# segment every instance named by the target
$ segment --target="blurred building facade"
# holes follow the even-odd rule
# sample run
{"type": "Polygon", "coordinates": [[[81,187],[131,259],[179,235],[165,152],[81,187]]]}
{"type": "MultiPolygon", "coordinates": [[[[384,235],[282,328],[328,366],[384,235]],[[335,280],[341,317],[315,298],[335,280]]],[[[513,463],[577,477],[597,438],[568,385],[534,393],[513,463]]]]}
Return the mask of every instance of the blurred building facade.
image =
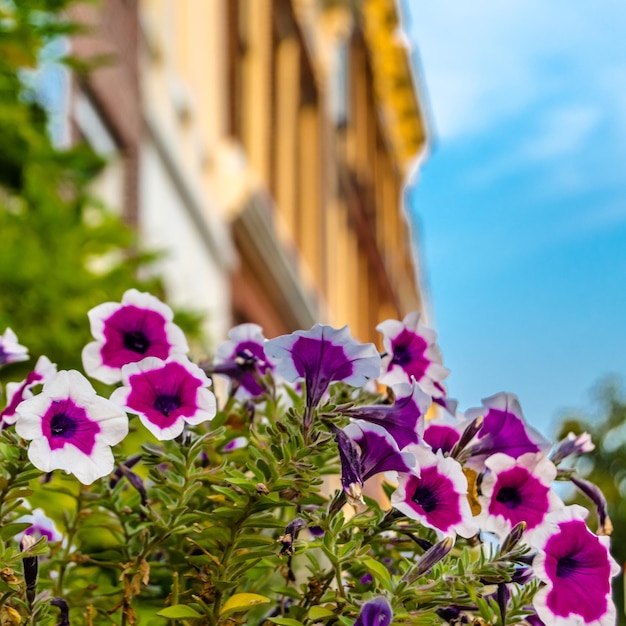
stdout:
{"type": "Polygon", "coordinates": [[[90,32],[73,40],[74,52],[83,57],[103,56],[112,59],[74,84],[71,116],[77,132],[110,160],[99,184],[104,200],[123,211],[124,217],[138,228],[144,245],[164,251],[160,269],[172,302],[207,312],[206,333],[217,342],[232,324],[248,321],[259,323],[269,337],[322,321],[338,326],[347,324],[361,340],[376,340],[375,326],[380,320],[424,308],[419,269],[401,196],[404,179],[426,148],[426,128],[393,0],[210,0],[105,0],[99,5],[77,5],[74,17],[92,26],[90,32]]]}

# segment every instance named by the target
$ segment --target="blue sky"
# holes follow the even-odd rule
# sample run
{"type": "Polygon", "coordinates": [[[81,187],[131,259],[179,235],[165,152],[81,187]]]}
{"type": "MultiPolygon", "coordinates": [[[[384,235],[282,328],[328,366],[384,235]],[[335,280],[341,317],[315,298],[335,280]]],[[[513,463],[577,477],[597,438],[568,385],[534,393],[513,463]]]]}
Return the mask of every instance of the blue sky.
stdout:
{"type": "Polygon", "coordinates": [[[431,151],[408,198],[416,222],[433,315],[446,365],[453,371],[448,381],[450,395],[459,399],[461,410],[480,405],[480,399],[502,390],[517,393],[528,420],[550,435],[559,413],[568,408],[588,406],[590,389],[601,378],[611,373],[626,374],[626,36],[626,5],[620,0],[482,0],[476,4],[457,0],[404,0],[407,33],[417,46],[414,52],[431,127],[431,151]]]}

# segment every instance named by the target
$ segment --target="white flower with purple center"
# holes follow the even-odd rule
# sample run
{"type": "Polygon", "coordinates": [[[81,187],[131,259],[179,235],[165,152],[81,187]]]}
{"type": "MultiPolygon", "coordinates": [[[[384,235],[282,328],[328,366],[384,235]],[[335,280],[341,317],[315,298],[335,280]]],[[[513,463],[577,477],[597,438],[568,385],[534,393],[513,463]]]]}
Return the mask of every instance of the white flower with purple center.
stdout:
{"type": "Polygon", "coordinates": [[[390,385],[403,382],[410,383],[413,377],[423,390],[434,398],[441,398],[445,396],[445,390],[441,383],[449,373],[448,369],[443,366],[441,353],[436,343],[436,332],[422,325],[419,312],[408,313],[402,322],[395,320],[387,320],[377,325],[377,330],[383,334],[383,344],[386,354],[382,360],[383,373],[379,380],[383,384],[390,385]]]}
{"type": "Polygon", "coordinates": [[[6,328],[4,333],[0,337],[0,366],[11,363],[28,360],[29,357],[27,348],[19,344],[17,337],[11,328],[6,328]]]}
{"type": "Polygon", "coordinates": [[[380,357],[374,344],[362,344],[352,338],[348,326],[338,329],[325,325],[316,324],[308,331],[299,331],[267,341],[265,345],[265,354],[276,363],[276,372],[290,383],[303,378],[306,383],[307,407],[310,409],[318,405],[322,397],[332,382],[344,382],[353,386],[363,386],[368,380],[378,377],[380,373],[380,357]]]}
{"type": "Polygon", "coordinates": [[[427,446],[410,446],[404,451],[409,451],[415,456],[417,469],[409,473],[399,473],[399,486],[392,495],[391,504],[408,517],[419,521],[426,526],[435,529],[439,536],[455,536],[472,537],[478,532],[478,528],[474,522],[467,496],[468,490],[468,483],[461,466],[457,461],[449,457],[444,457],[441,452],[433,453],[427,446]]]}
{"type": "Polygon", "coordinates": [[[214,394],[206,387],[211,383],[203,371],[184,357],[175,356],[166,361],[153,357],[149,357],[139,362],[126,365],[122,368],[123,386],[115,390],[111,396],[113,402],[138,415],[143,425],[159,440],[167,440],[174,439],[182,433],[186,424],[195,425],[211,420],[216,415],[216,402],[214,394]]]}
{"type": "Polygon", "coordinates": [[[478,520],[481,528],[502,538],[509,533],[514,526],[523,521],[526,523],[526,541],[543,524],[548,514],[564,506],[561,500],[551,489],[551,484],[555,480],[557,471],[553,463],[540,453],[527,453],[515,459],[502,453],[498,453],[486,459],[485,464],[488,470],[481,484],[481,494],[479,498],[482,509],[478,520]]]}
{"type": "Polygon", "coordinates": [[[546,584],[534,595],[533,604],[537,613],[543,622],[552,626],[614,626],[616,617],[616,610],[611,597],[611,578],[619,573],[619,567],[609,553],[609,538],[605,536],[596,536],[588,529],[585,520],[588,511],[574,504],[549,515],[547,524],[532,538],[538,552],[533,561],[535,575],[546,584]]]}
{"type": "Polygon", "coordinates": [[[237,385],[235,396],[260,396],[265,390],[258,380],[269,370],[273,370],[273,365],[266,356],[264,348],[265,338],[259,324],[245,323],[232,328],[228,333],[229,339],[218,346],[213,372],[228,376],[237,385]]]}
{"type": "Polygon", "coordinates": [[[468,448],[473,461],[480,461],[493,454],[500,452],[515,458],[527,453],[548,452],[551,447],[551,443],[532,427],[527,424],[517,397],[510,393],[500,393],[482,400],[483,408],[469,409],[465,415],[469,422],[482,415],[483,422],[474,443],[468,448]]]}
{"type": "Polygon", "coordinates": [[[20,382],[11,382],[6,384],[7,405],[0,414],[1,421],[6,424],[14,424],[17,418],[16,409],[21,402],[33,396],[33,388],[38,385],[42,385],[53,377],[57,373],[56,365],[50,362],[48,358],[42,355],[38,360],[33,371],[29,373],[24,381],[20,382]]]}
{"type": "Polygon", "coordinates": [[[395,399],[393,405],[375,405],[354,407],[343,412],[343,414],[356,419],[360,419],[381,426],[391,434],[400,449],[412,444],[420,443],[424,430],[424,416],[431,404],[431,398],[413,382],[413,386],[403,383],[392,386],[395,399]]]}
{"type": "Polygon", "coordinates": [[[107,384],[112,384],[121,381],[121,368],[128,363],[137,362],[147,357],[156,357],[164,360],[175,354],[187,354],[188,346],[182,330],[173,323],[173,313],[170,307],[148,293],[142,293],[135,289],[130,289],[124,293],[121,303],[108,302],[98,305],[88,312],[92,334],[96,341],[90,343],[83,349],[82,358],[84,368],[88,375],[107,384]]]}
{"type": "Polygon", "coordinates": [[[57,528],[53,520],[47,516],[42,509],[36,508],[29,514],[20,517],[17,521],[32,524],[21,534],[27,536],[32,536],[37,539],[41,537],[45,537],[49,543],[60,541],[64,537],[57,528]]]}
{"type": "Polygon", "coordinates": [[[15,426],[17,434],[30,442],[28,456],[33,465],[45,473],[59,468],[75,475],[82,484],[90,484],[97,479],[110,473],[115,465],[111,447],[124,439],[128,432],[128,417],[117,405],[106,399],[98,396],[88,380],[76,370],[59,372],[45,384],[41,393],[22,402],[17,408],[17,419],[15,426]]]}

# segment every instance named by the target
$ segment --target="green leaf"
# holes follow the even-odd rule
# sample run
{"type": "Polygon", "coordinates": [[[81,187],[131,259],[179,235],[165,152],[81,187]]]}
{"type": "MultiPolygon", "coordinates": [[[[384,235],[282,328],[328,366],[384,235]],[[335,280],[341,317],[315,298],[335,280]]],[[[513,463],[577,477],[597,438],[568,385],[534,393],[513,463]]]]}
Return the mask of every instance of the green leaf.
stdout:
{"type": "Polygon", "coordinates": [[[163,609],[156,614],[169,619],[200,619],[204,617],[189,605],[177,604],[163,609]]]}
{"type": "Polygon", "coordinates": [[[15,537],[16,535],[25,530],[31,526],[31,524],[27,522],[21,523],[12,523],[6,524],[0,528],[0,539],[5,540],[15,537]]]}
{"type": "Polygon", "coordinates": [[[312,606],[308,614],[308,618],[314,621],[325,618],[330,617],[334,617],[335,613],[323,607],[317,606],[312,606]]]}
{"type": "Polygon", "coordinates": [[[280,626],[303,626],[302,622],[291,618],[268,617],[267,620],[276,624],[280,626]]]}
{"type": "Polygon", "coordinates": [[[225,602],[220,611],[220,617],[231,612],[239,612],[246,611],[256,605],[264,603],[268,603],[272,600],[264,596],[252,593],[239,593],[233,595],[225,602]]]}
{"type": "Polygon", "coordinates": [[[389,588],[391,577],[389,572],[387,568],[379,562],[371,558],[366,558],[362,560],[363,566],[368,570],[370,574],[385,586],[385,588],[389,588]]]}

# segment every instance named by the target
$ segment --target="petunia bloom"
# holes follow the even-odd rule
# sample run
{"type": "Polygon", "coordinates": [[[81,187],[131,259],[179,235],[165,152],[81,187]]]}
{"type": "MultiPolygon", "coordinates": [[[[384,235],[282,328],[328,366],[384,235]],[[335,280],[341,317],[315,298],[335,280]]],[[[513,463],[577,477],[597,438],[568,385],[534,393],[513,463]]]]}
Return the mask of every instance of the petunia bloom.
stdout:
{"type": "Polygon", "coordinates": [[[177,356],[165,361],[151,356],[139,362],[126,365],[122,368],[123,386],[115,390],[111,396],[111,400],[128,411],[138,415],[143,425],[156,437],[161,440],[173,439],[183,432],[185,424],[196,425],[212,419],[216,413],[216,402],[214,394],[206,387],[211,383],[202,370],[184,357],[177,356]]]}
{"type": "Polygon", "coordinates": [[[0,366],[11,363],[23,361],[29,359],[28,349],[18,343],[17,337],[11,328],[6,328],[4,334],[0,336],[0,366]]]}
{"type": "Polygon", "coordinates": [[[48,542],[53,542],[60,541],[63,537],[52,519],[48,517],[42,509],[36,508],[29,514],[20,517],[17,522],[27,522],[32,525],[24,531],[23,535],[31,535],[37,539],[45,536],[48,542]]]}
{"type": "Polygon", "coordinates": [[[7,405],[0,414],[1,421],[6,424],[14,424],[17,418],[16,411],[18,405],[24,400],[33,396],[32,389],[38,385],[42,385],[53,377],[57,373],[56,365],[50,362],[48,358],[42,355],[38,360],[33,371],[29,373],[24,381],[20,382],[10,382],[6,384],[7,405]]]}
{"type": "Polygon", "coordinates": [[[236,386],[235,394],[239,396],[260,396],[265,390],[258,380],[269,370],[273,370],[273,366],[266,355],[264,348],[265,339],[261,327],[256,324],[246,323],[234,327],[228,332],[229,339],[218,346],[212,372],[228,376],[236,386]]]}
{"type": "Polygon", "coordinates": [[[364,420],[381,426],[391,434],[401,449],[410,444],[416,444],[420,442],[424,431],[424,416],[431,404],[431,398],[414,383],[410,385],[402,383],[392,387],[395,398],[393,405],[383,405],[360,406],[344,410],[343,414],[353,418],[364,420]]]}
{"type": "Polygon", "coordinates": [[[362,501],[362,488],[365,481],[377,474],[388,472],[408,472],[415,464],[414,456],[410,453],[400,451],[396,442],[387,431],[379,426],[363,421],[355,421],[342,430],[334,425],[330,427],[338,444],[338,448],[342,470],[341,482],[349,502],[353,504],[362,501]]]}
{"type": "Polygon", "coordinates": [[[425,427],[423,435],[423,439],[432,449],[434,453],[441,449],[444,456],[450,454],[459,440],[464,428],[467,424],[461,422],[446,414],[425,421],[425,427]]]}
{"type": "Polygon", "coordinates": [[[90,484],[97,479],[110,473],[115,465],[111,447],[121,441],[128,434],[128,417],[118,406],[106,399],[99,397],[87,379],[75,370],[59,372],[45,384],[41,393],[22,402],[17,408],[17,420],[15,426],[17,434],[31,442],[28,449],[28,456],[33,465],[45,473],[59,468],[73,474],[84,484],[90,484]]]}
{"type": "Polygon", "coordinates": [[[357,619],[354,623],[354,626],[389,626],[392,618],[392,609],[387,600],[383,597],[377,597],[368,601],[362,606],[361,611],[357,619]]]}
{"type": "Polygon", "coordinates": [[[188,346],[182,330],[173,323],[173,313],[170,307],[148,293],[142,293],[135,289],[130,289],[124,293],[121,303],[107,302],[97,306],[88,312],[92,334],[96,341],[87,344],[82,352],[83,366],[88,375],[107,384],[112,384],[121,381],[121,368],[128,363],[137,362],[147,357],[156,357],[164,360],[175,354],[187,354],[188,346]]]}
{"type": "Polygon", "coordinates": [[[488,470],[482,482],[481,488],[482,494],[479,498],[482,509],[479,522],[482,529],[495,533],[500,539],[509,533],[514,526],[524,521],[526,525],[525,537],[529,536],[542,525],[549,513],[563,506],[562,500],[549,488],[556,477],[556,466],[540,453],[527,453],[515,459],[500,452],[488,458],[485,463],[488,470]]]}
{"type": "Polygon", "coordinates": [[[533,561],[533,568],[537,577],[546,584],[535,595],[533,601],[534,608],[543,622],[552,626],[614,626],[616,617],[616,610],[611,597],[611,578],[619,573],[619,568],[609,552],[609,538],[605,536],[596,536],[589,530],[584,520],[588,511],[574,504],[549,515],[548,524],[537,533],[533,540],[538,552],[533,561]]]}
{"type": "Polygon", "coordinates": [[[440,451],[435,454],[425,446],[410,446],[406,449],[415,455],[418,470],[399,474],[399,484],[391,499],[392,506],[411,518],[419,521],[426,526],[435,529],[439,536],[448,536],[453,537],[458,534],[464,537],[473,537],[478,529],[473,520],[467,496],[468,488],[467,480],[459,463],[451,457],[444,457],[440,451]]]}
{"type": "Polygon", "coordinates": [[[415,465],[415,456],[410,452],[401,451],[396,442],[386,429],[374,424],[363,421],[356,421],[346,426],[344,430],[345,434],[358,445],[360,470],[364,482],[379,473],[392,472],[409,472],[415,465]]]}
{"type": "Polygon", "coordinates": [[[265,354],[276,363],[276,372],[290,383],[303,378],[306,383],[307,405],[308,410],[316,407],[332,382],[344,382],[353,386],[363,386],[368,380],[378,377],[380,373],[380,357],[374,344],[361,344],[352,338],[348,326],[338,329],[325,325],[316,324],[308,331],[298,331],[269,340],[265,345],[265,354]]]}
{"type": "Polygon", "coordinates": [[[382,384],[390,385],[403,382],[410,383],[413,378],[424,391],[434,398],[444,398],[445,390],[441,382],[450,373],[443,365],[440,351],[436,343],[436,332],[422,324],[419,313],[413,312],[408,314],[401,322],[397,320],[387,320],[378,324],[377,329],[383,336],[383,344],[386,354],[382,361],[383,373],[379,380],[382,384]]]}
{"type": "Polygon", "coordinates": [[[480,462],[490,455],[501,452],[515,458],[527,453],[547,453],[551,446],[550,442],[526,423],[518,398],[514,394],[506,393],[500,393],[482,400],[483,408],[469,409],[464,416],[469,420],[473,420],[479,416],[483,417],[482,427],[478,433],[474,444],[469,447],[472,462],[480,462]]]}

